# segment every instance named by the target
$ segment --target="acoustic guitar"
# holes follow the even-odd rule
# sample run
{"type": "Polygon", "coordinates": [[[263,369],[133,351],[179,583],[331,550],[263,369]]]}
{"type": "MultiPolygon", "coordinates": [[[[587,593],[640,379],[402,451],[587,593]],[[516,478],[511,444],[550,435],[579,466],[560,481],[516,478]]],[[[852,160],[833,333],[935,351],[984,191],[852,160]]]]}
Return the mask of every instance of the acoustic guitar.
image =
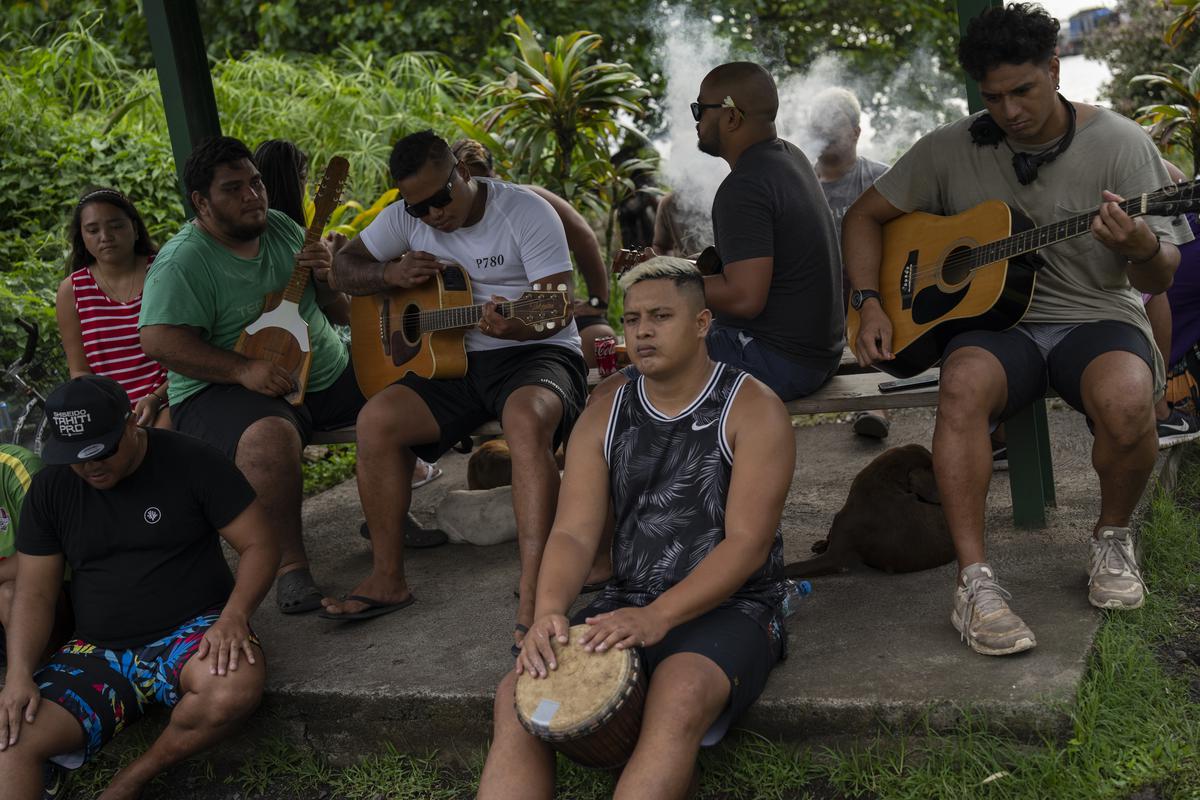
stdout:
{"type": "MultiPolygon", "coordinates": [[[[469,275],[460,265],[445,262],[445,269],[424,285],[409,289],[400,289],[351,299],[351,354],[357,380],[364,395],[370,397],[410,373],[433,379],[461,378],[468,373],[464,334],[482,320],[484,304],[474,304],[469,275]]],[[[553,290],[535,283],[530,291],[526,291],[518,299],[497,304],[497,311],[504,317],[518,319],[538,331],[549,330],[566,323],[571,317],[566,284],[560,284],[553,290]]]]}
{"type": "MultiPolygon", "coordinates": [[[[1037,253],[1040,248],[1088,234],[1098,210],[1040,227],[1002,201],[986,201],[958,215],[942,216],[918,212],[903,215],[884,224],[880,273],[881,303],[893,326],[892,349],[896,359],[875,364],[878,369],[900,378],[915,376],[936,364],[951,338],[967,330],[1004,330],[1018,323],[1030,307],[1038,272],[1045,263],[1037,253]]],[[[1119,203],[1129,216],[1174,216],[1200,208],[1200,180],[1185,184],[1173,185],[1119,203]]],[[[857,349],[860,315],[851,307],[847,309],[847,337],[852,349],[857,349]]]]}
{"type": "MultiPolygon", "coordinates": [[[[243,331],[233,349],[249,359],[266,360],[284,367],[291,373],[295,389],[283,397],[293,405],[300,405],[303,401],[312,360],[312,355],[307,325],[300,313],[299,306],[310,277],[311,271],[297,263],[284,290],[266,295],[262,314],[243,331]]],[[[315,209],[313,218],[305,233],[304,247],[319,241],[324,227],[336,206],[348,174],[348,161],[336,155],[329,161],[314,201],[315,209]]]]}

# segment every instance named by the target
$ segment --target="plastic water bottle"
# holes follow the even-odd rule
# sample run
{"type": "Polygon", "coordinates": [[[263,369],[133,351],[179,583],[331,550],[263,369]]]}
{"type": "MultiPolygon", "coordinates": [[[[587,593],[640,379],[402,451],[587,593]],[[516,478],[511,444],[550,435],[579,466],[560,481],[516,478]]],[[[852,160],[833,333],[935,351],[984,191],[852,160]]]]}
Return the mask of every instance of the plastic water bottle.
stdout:
{"type": "Polygon", "coordinates": [[[7,402],[0,400],[0,442],[6,442],[11,440],[13,424],[9,411],[7,402]]]}
{"type": "Polygon", "coordinates": [[[807,580],[796,581],[792,580],[786,580],[787,590],[782,602],[782,610],[785,617],[789,617],[799,610],[800,600],[811,593],[812,589],[811,583],[807,580]]]}

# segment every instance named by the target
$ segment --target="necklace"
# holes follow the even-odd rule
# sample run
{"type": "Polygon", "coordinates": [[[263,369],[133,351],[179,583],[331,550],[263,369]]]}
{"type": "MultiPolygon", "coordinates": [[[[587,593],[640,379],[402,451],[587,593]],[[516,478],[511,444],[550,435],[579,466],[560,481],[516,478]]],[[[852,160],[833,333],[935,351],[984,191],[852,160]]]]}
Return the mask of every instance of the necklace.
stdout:
{"type": "Polygon", "coordinates": [[[116,292],[114,285],[101,275],[98,261],[90,270],[92,277],[102,291],[112,302],[123,305],[127,304],[140,294],[141,290],[140,284],[145,274],[135,265],[122,292],[116,292]]]}

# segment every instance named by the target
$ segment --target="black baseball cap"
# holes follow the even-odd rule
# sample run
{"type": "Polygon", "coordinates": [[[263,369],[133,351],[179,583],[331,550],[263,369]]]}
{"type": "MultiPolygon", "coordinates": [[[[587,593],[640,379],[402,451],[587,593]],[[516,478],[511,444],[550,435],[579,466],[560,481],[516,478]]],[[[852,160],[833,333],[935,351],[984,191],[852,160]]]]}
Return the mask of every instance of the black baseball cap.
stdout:
{"type": "Polygon", "coordinates": [[[50,464],[69,464],[107,458],[115,452],[122,436],[131,408],[127,393],[118,383],[107,377],[86,374],[59,385],[47,398],[45,406],[49,433],[41,455],[43,462],[50,464]]]}

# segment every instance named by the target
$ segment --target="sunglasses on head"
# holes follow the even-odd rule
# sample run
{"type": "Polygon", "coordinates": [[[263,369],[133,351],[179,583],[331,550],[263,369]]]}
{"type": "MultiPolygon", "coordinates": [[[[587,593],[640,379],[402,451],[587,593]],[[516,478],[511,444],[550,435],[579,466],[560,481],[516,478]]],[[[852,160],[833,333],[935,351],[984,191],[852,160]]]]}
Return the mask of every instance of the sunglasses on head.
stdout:
{"type": "Polygon", "coordinates": [[[456,161],[452,166],[444,187],[428,198],[420,202],[411,204],[405,201],[405,210],[410,216],[419,219],[427,215],[432,208],[442,209],[452,201],[452,188],[453,178],[458,162],[456,161]]]}

